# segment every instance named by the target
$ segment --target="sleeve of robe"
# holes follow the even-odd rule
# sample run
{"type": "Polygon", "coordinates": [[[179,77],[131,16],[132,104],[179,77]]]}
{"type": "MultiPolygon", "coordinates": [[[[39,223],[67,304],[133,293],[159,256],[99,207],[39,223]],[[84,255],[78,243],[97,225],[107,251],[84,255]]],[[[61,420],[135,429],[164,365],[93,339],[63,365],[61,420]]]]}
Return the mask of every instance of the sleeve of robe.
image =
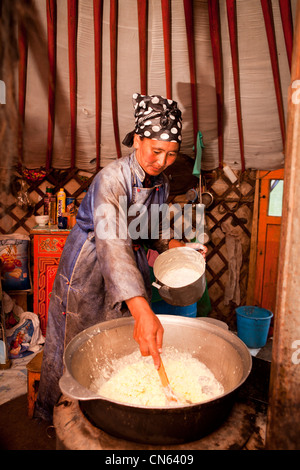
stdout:
{"type": "Polygon", "coordinates": [[[93,204],[94,210],[94,227],[97,255],[105,285],[105,289],[111,308],[115,308],[119,304],[126,300],[136,296],[144,296],[147,300],[147,295],[142,275],[137,266],[132,246],[131,240],[127,234],[127,225],[126,221],[127,209],[126,198],[130,198],[131,186],[131,180],[130,175],[124,175],[122,168],[119,168],[117,172],[101,171],[95,187],[93,204]],[[125,211],[119,203],[121,198],[123,198],[125,211]],[[119,237],[119,228],[121,237],[119,237]]]}

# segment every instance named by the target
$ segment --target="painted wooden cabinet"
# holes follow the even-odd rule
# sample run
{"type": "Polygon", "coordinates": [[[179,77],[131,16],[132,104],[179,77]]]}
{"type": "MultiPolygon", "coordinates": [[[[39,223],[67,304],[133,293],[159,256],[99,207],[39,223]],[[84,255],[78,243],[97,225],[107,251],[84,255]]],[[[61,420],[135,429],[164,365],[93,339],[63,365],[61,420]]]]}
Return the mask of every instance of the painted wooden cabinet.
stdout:
{"type": "Polygon", "coordinates": [[[33,262],[34,266],[33,273],[33,300],[34,312],[39,316],[41,328],[43,335],[46,336],[46,331],[48,316],[48,308],[53,285],[61,255],[67,238],[71,230],[60,230],[54,226],[50,228],[35,228],[30,232],[33,239],[33,254],[34,258],[33,262]]]}

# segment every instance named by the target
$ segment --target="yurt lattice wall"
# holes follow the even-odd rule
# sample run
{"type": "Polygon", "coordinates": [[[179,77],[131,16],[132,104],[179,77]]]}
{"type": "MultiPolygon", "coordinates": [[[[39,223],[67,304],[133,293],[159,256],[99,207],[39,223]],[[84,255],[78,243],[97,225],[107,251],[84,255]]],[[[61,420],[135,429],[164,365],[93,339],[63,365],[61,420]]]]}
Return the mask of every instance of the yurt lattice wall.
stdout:
{"type": "Polygon", "coordinates": [[[234,309],[237,304],[245,305],[247,296],[248,273],[250,252],[251,231],[255,191],[256,171],[239,172],[237,181],[232,184],[223,172],[219,170],[212,175],[206,177],[208,191],[212,194],[214,201],[212,205],[206,209],[206,221],[211,237],[208,247],[206,276],[212,308],[211,315],[223,320],[228,324],[235,323],[235,314],[234,309]],[[229,240],[230,253],[226,244],[226,237],[231,237],[232,247],[229,240]]]}

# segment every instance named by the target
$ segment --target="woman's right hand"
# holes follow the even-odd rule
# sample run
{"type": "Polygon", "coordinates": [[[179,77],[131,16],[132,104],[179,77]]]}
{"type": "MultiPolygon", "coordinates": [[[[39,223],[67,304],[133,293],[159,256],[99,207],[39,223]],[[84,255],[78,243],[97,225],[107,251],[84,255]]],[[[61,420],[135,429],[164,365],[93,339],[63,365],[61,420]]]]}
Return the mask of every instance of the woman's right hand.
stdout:
{"type": "Polygon", "coordinates": [[[134,338],[139,345],[142,356],[152,356],[156,369],[158,369],[160,365],[160,354],[162,350],[163,338],[164,330],[158,318],[152,310],[148,302],[144,297],[134,297],[126,301],[128,307],[135,321],[134,334],[134,338]]]}

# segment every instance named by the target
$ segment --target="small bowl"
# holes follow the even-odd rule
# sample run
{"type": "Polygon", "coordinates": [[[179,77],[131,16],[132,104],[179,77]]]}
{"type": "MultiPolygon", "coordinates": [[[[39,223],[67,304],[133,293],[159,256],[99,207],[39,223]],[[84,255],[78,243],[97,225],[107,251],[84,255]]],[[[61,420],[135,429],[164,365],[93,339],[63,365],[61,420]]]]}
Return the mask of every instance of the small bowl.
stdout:
{"type": "Polygon", "coordinates": [[[35,220],[36,222],[39,226],[43,226],[47,225],[47,224],[49,220],[49,215],[42,215],[38,216],[35,216],[35,220]]]}

